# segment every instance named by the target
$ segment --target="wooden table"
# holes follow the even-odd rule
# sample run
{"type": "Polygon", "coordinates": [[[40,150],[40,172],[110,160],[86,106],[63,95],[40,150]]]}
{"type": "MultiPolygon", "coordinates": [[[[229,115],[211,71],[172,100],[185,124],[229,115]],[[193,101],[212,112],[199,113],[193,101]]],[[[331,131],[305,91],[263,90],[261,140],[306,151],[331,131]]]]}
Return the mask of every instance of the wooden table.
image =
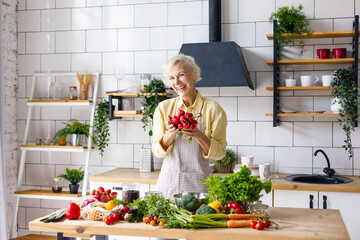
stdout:
{"type": "Polygon", "coordinates": [[[29,231],[58,232],[58,239],[63,239],[62,236],[68,236],[87,237],[97,235],[97,239],[107,239],[106,235],[116,235],[164,238],[174,238],[204,240],[252,239],[257,240],[270,239],[268,240],[295,239],[297,240],[302,239],[339,239],[343,240],[350,239],[339,210],[300,209],[298,208],[270,208],[271,219],[280,225],[280,229],[271,228],[260,231],[248,227],[244,228],[228,229],[225,228],[188,230],[184,229],[163,229],[140,223],[128,223],[121,221],[112,225],[106,225],[101,221],[75,220],[62,219],[60,222],[43,223],[38,220],[42,218],[34,220],[29,223],[29,231]]]}

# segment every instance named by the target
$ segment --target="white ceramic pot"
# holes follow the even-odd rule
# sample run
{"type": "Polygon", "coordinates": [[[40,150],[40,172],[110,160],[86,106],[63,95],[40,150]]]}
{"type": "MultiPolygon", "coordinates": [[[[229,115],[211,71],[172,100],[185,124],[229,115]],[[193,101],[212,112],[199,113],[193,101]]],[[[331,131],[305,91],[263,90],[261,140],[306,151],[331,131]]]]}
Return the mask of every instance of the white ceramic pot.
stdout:
{"type": "Polygon", "coordinates": [[[339,113],[342,108],[340,101],[340,99],[338,98],[334,98],[332,99],[331,100],[331,111],[334,113],[339,113]]]}

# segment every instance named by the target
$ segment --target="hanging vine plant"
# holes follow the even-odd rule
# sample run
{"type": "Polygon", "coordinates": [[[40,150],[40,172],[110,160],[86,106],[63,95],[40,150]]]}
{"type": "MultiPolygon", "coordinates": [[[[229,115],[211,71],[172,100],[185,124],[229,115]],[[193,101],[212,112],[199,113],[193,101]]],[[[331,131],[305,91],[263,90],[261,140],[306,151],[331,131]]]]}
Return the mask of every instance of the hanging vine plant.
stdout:
{"type": "Polygon", "coordinates": [[[350,67],[349,69],[339,69],[334,72],[334,77],[332,81],[330,86],[333,88],[332,93],[332,98],[338,98],[341,105],[339,113],[340,117],[338,120],[344,131],[346,136],[345,143],[342,147],[348,152],[349,159],[353,158],[353,152],[351,138],[351,134],[356,126],[358,121],[358,109],[359,103],[358,86],[356,85],[355,76],[353,71],[350,67]]]}
{"type": "Polygon", "coordinates": [[[98,104],[95,111],[94,120],[94,134],[95,142],[99,149],[101,157],[103,156],[105,148],[108,146],[109,139],[110,135],[109,128],[109,117],[108,112],[109,110],[108,101],[104,99],[100,102],[98,104]]]}
{"type": "Polygon", "coordinates": [[[299,45],[300,48],[299,53],[300,57],[304,52],[304,37],[303,33],[306,33],[307,37],[311,36],[311,30],[309,21],[306,18],[306,14],[302,11],[303,7],[301,4],[296,8],[294,6],[290,7],[286,6],[278,8],[278,10],[272,13],[269,20],[272,24],[277,19],[277,31],[274,37],[276,37],[279,48],[279,55],[282,59],[283,55],[284,46],[292,43],[293,39],[296,38],[295,40],[299,45]],[[285,33],[291,33],[293,34],[288,34],[281,36],[285,33]]]}
{"type": "MultiPolygon", "coordinates": [[[[144,90],[140,92],[137,97],[143,97],[143,100],[141,104],[141,112],[142,116],[141,121],[143,123],[143,127],[142,127],[146,132],[148,125],[149,127],[149,121],[153,119],[153,116],[158,103],[169,98],[163,95],[158,95],[156,94],[162,93],[166,93],[166,89],[164,83],[160,80],[154,78],[150,81],[149,85],[144,85],[144,90]],[[142,93],[153,93],[148,95],[144,94],[140,94],[142,93]],[[157,97],[157,102],[156,100],[157,97]]],[[[152,137],[152,130],[150,129],[148,133],[150,137],[151,135],[152,137]]]]}

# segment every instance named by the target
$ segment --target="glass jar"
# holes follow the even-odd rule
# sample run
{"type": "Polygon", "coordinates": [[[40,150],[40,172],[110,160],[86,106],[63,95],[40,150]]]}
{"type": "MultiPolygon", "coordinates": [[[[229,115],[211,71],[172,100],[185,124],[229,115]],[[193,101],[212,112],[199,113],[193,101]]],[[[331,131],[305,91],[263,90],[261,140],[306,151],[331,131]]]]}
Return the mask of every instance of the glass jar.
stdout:
{"type": "Polygon", "coordinates": [[[143,86],[148,85],[149,85],[151,77],[151,74],[141,74],[140,79],[140,92],[145,91],[145,87],[143,86]]]}
{"type": "Polygon", "coordinates": [[[62,190],[62,186],[60,186],[60,180],[62,179],[58,178],[54,178],[53,181],[54,179],[54,185],[52,187],[52,191],[55,193],[60,193],[62,190]]]}
{"type": "Polygon", "coordinates": [[[260,201],[257,201],[253,204],[250,207],[250,213],[253,214],[260,215],[265,218],[269,218],[270,216],[269,206],[265,204],[262,204],[262,201],[258,200],[260,201]]]}
{"type": "Polygon", "coordinates": [[[122,186],[122,200],[128,202],[128,203],[132,202],[140,197],[140,185],[137,183],[124,183],[122,186]]]}
{"type": "Polygon", "coordinates": [[[51,83],[49,87],[49,99],[54,100],[60,100],[65,99],[65,92],[64,94],[65,88],[65,84],[61,83],[51,83]]]}
{"type": "Polygon", "coordinates": [[[68,94],[68,99],[71,100],[77,100],[78,98],[77,87],[75,86],[70,86],[68,94]]]}

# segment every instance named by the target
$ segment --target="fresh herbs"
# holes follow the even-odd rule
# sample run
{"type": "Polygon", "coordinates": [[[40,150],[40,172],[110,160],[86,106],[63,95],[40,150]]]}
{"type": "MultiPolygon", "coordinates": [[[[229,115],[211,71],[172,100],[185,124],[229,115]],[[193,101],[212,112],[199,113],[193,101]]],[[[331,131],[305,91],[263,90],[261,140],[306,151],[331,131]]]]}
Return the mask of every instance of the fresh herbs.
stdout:
{"type": "Polygon", "coordinates": [[[302,55],[304,52],[304,35],[301,34],[306,32],[307,36],[311,36],[310,24],[305,15],[302,11],[303,7],[304,6],[300,5],[296,9],[293,5],[291,8],[287,6],[281,7],[275,12],[272,13],[269,20],[272,24],[276,19],[278,24],[277,27],[277,32],[275,36],[277,40],[279,48],[280,59],[283,55],[283,50],[284,46],[292,42],[292,41],[296,36],[296,40],[300,46],[299,55],[302,55]],[[294,33],[292,34],[288,34],[284,36],[283,33],[294,33]]]}
{"type": "Polygon", "coordinates": [[[78,168],[80,169],[72,169],[66,168],[65,173],[58,176],[68,181],[72,184],[75,185],[77,184],[84,179],[84,170],[83,172],[82,167],[78,168]]]}
{"type": "MultiPolygon", "coordinates": [[[[144,89],[139,95],[138,93],[138,97],[142,96],[143,100],[141,104],[141,110],[142,116],[141,121],[143,124],[143,128],[145,132],[149,124],[149,119],[153,120],[153,115],[158,104],[162,101],[167,99],[167,97],[163,95],[157,95],[160,93],[166,93],[166,91],[164,83],[160,80],[158,80],[154,78],[154,79],[150,81],[149,85],[144,85],[144,89]],[[147,94],[150,93],[152,94],[147,94]]],[[[149,135],[152,136],[152,130],[149,130],[149,135]]]]}
{"type": "Polygon", "coordinates": [[[219,176],[213,177],[211,174],[206,180],[202,180],[208,187],[209,195],[212,200],[216,199],[221,202],[238,202],[245,206],[246,202],[253,202],[259,200],[260,196],[260,192],[264,189],[268,194],[271,190],[271,181],[269,180],[262,182],[255,177],[250,176],[251,174],[251,170],[245,166],[242,166],[239,172],[229,175],[224,178],[219,176]]]}
{"type": "Polygon", "coordinates": [[[67,123],[64,122],[65,126],[64,128],[59,130],[55,135],[53,140],[56,144],[60,139],[61,137],[65,137],[70,134],[75,134],[80,135],[78,134],[83,134],[88,137],[90,136],[90,131],[89,133],[90,126],[89,124],[85,124],[78,121],[80,120],[74,119],[70,119],[67,123]]]}
{"type": "Polygon", "coordinates": [[[224,157],[225,158],[223,158],[217,162],[224,163],[224,164],[226,163],[230,163],[234,162],[238,160],[234,151],[230,149],[226,149],[226,153],[224,157]]]}
{"type": "Polygon", "coordinates": [[[353,158],[353,152],[351,138],[351,134],[354,130],[358,121],[358,109],[359,103],[358,86],[356,86],[355,76],[353,71],[350,67],[349,69],[339,69],[334,72],[334,77],[331,83],[330,87],[333,87],[332,94],[332,98],[338,98],[341,105],[341,108],[339,113],[340,117],[338,120],[344,131],[346,136],[345,143],[342,147],[348,152],[349,159],[353,158]]]}
{"type": "Polygon", "coordinates": [[[99,103],[96,108],[94,118],[94,140],[98,147],[100,152],[101,153],[99,153],[102,157],[104,153],[104,150],[108,145],[110,133],[109,130],[109,118],[108,114],[109,108],[108,101],[104,99],[104,100],[99,103]]]}

